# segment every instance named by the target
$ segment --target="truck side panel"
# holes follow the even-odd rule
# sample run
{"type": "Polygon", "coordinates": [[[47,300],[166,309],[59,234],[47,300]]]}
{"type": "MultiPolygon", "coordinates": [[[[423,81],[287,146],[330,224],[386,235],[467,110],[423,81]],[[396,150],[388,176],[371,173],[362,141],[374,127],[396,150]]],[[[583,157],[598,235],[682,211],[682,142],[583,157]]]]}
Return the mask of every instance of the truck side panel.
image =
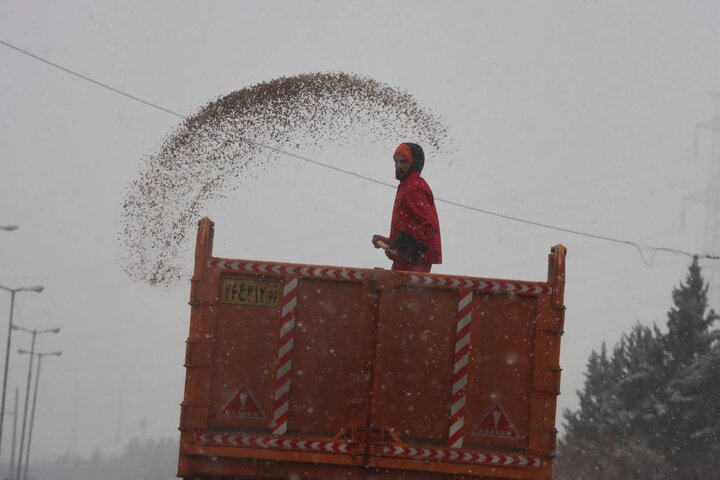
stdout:
{"type": "Polygon", "coordinates": [[[186,383],[180,423],[181,439],[178,475],[188,478],[300,478],[330,480],[338,478],[437,479],[450,475],[463,478],[551,479],[555,437],[555,404],[559,388],[559,343],[564,315],[564,246],[555,246],[549,258],[548,282],[534,282],[303,265],[212,257],[212,223],[205,218],[200,224],[191,294],[192,311],[186,358],[186,383]]]}

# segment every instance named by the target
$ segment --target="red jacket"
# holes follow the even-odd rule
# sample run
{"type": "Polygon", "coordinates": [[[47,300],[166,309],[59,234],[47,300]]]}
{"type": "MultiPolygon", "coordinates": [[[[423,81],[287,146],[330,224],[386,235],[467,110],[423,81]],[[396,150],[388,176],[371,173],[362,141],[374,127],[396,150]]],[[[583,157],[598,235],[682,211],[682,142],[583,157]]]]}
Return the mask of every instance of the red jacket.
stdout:
{"type": "Polygon", "coordinates": [[[389,239],[392,247],[402,253],[407,252],[409,247],[416,254],[417,258],[409,261],[405,258],[396,260],[393,266],[394,270],[405,269],[398,266],[438,264],[442,263],[440,227],[433,194],[429,186],[417,170],[410,173],[408,177],[399,184],[393,209],[390,235],[389,239]]]}

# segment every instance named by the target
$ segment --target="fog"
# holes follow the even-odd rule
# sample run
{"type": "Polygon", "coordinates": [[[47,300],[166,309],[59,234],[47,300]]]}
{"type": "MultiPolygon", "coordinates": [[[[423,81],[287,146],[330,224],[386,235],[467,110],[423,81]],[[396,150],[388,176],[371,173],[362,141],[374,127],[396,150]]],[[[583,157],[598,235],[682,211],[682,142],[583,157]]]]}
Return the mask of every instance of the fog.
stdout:
{"type": "MultiPolygon", "coordinates": [[[[634,2],[316,2],[0,2],[0,160],[0,225],[19,225],[16,231],[0,231],[0,284],[10,288],[43,285],[42,293],[20,292],[15,297],[14,323],[30,329],[61,328],[60,334],[38,334],[36,348],[40,352],[62,351],[62,356],[43,359],[30,461],[51,461],[62,455],[120,455],[132,438],[176,440],[185,371],[183,365],[189,317],[189,277],[169,287],[150,286],[125,274],[121,260],[125,247],[118,227],[128,186],[140,177],[143,163],[182,122],[178,117],[68,73],[11,48],[6,43],[165,109],[188,116],[215,98],[262,81],[309,72],[353,72],[404,90],[447,123],[452,144],[427,160],[423,174],[439,198],[533,222],[528,224],[439,202],[444,261],[436,273],[544,281],[550,247],[558,242],[568,246],[565,331],[561,356],[563,374],[558,409],[575,408],[587,357],[604,342],[612,344],[635,323],[663,323],[671,303],[671,290],[685,275],[692,254],[720,255],[717,203],[703,191],[718,184],[718,133],[708,121],[719,115],[720,65],[720,4],[711,1],[671,2],[642,0],[634,2]]],[[[249,178],[238,178],[236,191],[207,205],[202,213],[216,222],[215,252],[218,256],[287,262],[389,268],[389,262],[369,244],[373,233],[388,232],[394,190],[282,155],[249,178]]],[[[368,143],[359,138],[346,145],[329,144],[305,154],[320,162],[393,184],[392,151],[403,139],[368,143]]],[[[23,403],[29,358],[15,350],[29,347],[30,336],[18,330],[13,334],[6,410],[12,410],[16,387],[23,403]]],[[[11,295],[0,291],[0,331],[6,331],[11,295]]],[[[9,462],[12,417],[7,417],[0,460],[9,462]]],[[[718,282],[718,261],[701,261],[707,280],[718,282]]],[[[192,243],[181,247],[180,260],[190,270],[192,243]]]]}

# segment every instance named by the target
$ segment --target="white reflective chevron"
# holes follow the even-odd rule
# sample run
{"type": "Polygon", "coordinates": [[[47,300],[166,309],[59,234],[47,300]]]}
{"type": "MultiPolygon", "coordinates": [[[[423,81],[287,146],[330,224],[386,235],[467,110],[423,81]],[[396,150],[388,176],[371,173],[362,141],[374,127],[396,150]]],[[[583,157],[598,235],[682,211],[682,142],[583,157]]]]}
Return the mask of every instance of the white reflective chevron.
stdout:
{"type": "MultiPolygon", "coordinates": [[[[453,374],[455,374],[468,364],[469,359],[469,355],[465,354],[454,364],[453,370],[453,374]]],[[[469,343],[469,336],[464,336],[458,343],[456,347],[456,353],[462,349],[466,345],[469,343]]]]}
{"type": "MultiPolygon", "coordinates": [[[[450,427],[449,432],[449,436],[452,437],[459,430],[463,427],[464,423],[464,417],[459,417],[457,421],[453,424],[450,427]]],[[[452,448],[460,448],[454,444],[455,445],[451,445],[452,448]]],[[[462,440],[459,440],[460,445],[462,445],[462,440]]]]}
{"type": "MultiPolygon", "coordinates": [[[[277,371],[277,375],[276,378],[281,378],[292,369],[292,361],[290,358],[289,360],[279,367],[277,371]]],[[[290,346],[289,350],[293,347],[291,346],[290,346]]]]}
{"type": "Polygon", "coordinates": [[[287,304],[283,306],[282,310],[281,315],[283,318],[294,309],[297,305],[297,297],[291,299],[287,304]]]}
{"type": "MultiPolygon", "coordinates": [[[[272,420],[277,420],[281,417],[288,411],[289,407],[289,401],[284,401],[275,408],[274,415],[274,419],[272,420]]],[[[282,397],[284,392],[281,390],[285,390],[285,393],[288,390],[290,383],[286,381],[285,388],[281,388],[276,391],[276,400],[282,397]]]]}
{"type": "Polygon", "coordinates": [[[451,416],[458,412],[461,408],[465,406],[466,398],[464,395],[463,397],[453,404],[450,411],[451,416]]]}
{"type": "MultiPolygon", "coordinates": [[[[294,339],[290,338],[286,343],[279,348],[278,355],[278,359],[282,358],[293,349],[294,343],[294,339]]],[[[291,362],[290,358],[287,363],[291,362]]]]}
{"type": "Polygon", "coordinates": [[[463,376],[462,378],[458,379],[458,380],[452,387],[452,391],[453,395],[456,393],[466,385],[467,381],[467,377],[463,376]]]}
{"type": "MultiPolygon", "coordinates": [[[[461,311],[466,307],[472,302],[473,298],[472,292],[469,292],[469,293],[459,300],[458,306],[458,310],[461,311]]],[[[462,329],[458,326],[458,331],[462,329]]]]}

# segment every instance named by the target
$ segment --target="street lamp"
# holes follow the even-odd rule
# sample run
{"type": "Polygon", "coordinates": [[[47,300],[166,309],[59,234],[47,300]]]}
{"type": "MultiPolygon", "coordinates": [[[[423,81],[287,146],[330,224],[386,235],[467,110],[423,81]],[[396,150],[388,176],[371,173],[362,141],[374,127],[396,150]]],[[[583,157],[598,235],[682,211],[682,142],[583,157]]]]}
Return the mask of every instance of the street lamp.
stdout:
{"type": "Polygon", "coordinates": [[[6,392],[9,364],[9,356],[11,345],[11,338],[13,323],[13,315],[15,298],[15,294],[18,292],[29,291],[39,293],[43,291],[44,287],[42,286],[23,287],[17,288],[11,288],[0,285],[0,289],[1,289],[11,293],[10,314],[8,328],[7,342],[3,381],[2,396],[0,403],[0,453],[1,451],[5,410],[6,392]]]}
{"type": "Polygon", "coordinates": [[[7,225],[5,226],[0,226],[0,230],[11,231],[18,229],[18,226],[16,225],[7,225]]]}
{"type": "Polygon", "coordinates": [[[33,361],[36,336],[43,333],[57,333],[61,330],[58,328],[45,329],[41,330],[33,329],[32,330],[16,325],[12,325],[12,329],[23,331],[32,335],[28,373],[26,392],[25,400],[23,421],[21,433],[21,440],[18,461],[16,480],[21,479],[20,475],[22,471],[22,464],[24,449],[24,443],[26,428],[29,399],[31,379],[33,361]]]}
{"type": "Polygon", "coordinates": [[[19,400],[19,388],[15,387],[14,405],[13,418],[13,432],[12,437],[10,466],[9,473],[7,478],[11,480],[15,471],[14,465],[15,459],[16,438],[18,420],[19,400]]]}
{"type": "Polygon", "coordinates": [[[46,356],[59,356],[63,353],[59,351],[44,353],[35,353],[22,349],[18,349],[18,353],[23,354],[35,355],[38,359],[35,382],[34,392],[29,431],[23,478],[27,480],[29,462],[31,443],[34,426],[34,421],[36,408],[38,389],[41,368],[42,358],[46,356]]]}

